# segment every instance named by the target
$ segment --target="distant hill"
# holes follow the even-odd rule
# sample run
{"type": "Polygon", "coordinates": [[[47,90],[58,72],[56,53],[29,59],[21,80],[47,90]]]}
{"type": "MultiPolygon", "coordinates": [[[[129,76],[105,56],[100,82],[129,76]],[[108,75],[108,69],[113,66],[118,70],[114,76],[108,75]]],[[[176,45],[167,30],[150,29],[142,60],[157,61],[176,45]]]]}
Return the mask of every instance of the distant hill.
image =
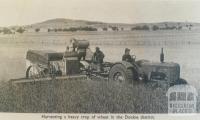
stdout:
{"type": "Polygon", "coordinates": [[[62,28],[77,27],[84,27],[88,26],[93,27],[102,27],[117,26],[123,27],[126,26],[130,26],[130,25],[132,26],[133,24],[116,23],[107,23],[95,21],[79,20],[67,19],[61,18],[57,18],[55,19],[47,20],[42,22],[29,25],[25,26],[25,28],[62,28]]]}
{"type": "Polygon", "coordinates": [[[125,28],[129,28],[129,29],[135,25],[133,24],[116,23],[107,23],[95,21],[79,20],[67,19],[61,18],[57,18],[55,19],[47,20],[42,22],[29,25],[23,26],[26,30],[27,31],[31,29],[33,30],[38,28],[41,29],[47,29],[45,30],[49,29],[53,30],[58,29],[65,29],[74,28],[78,28],[78,30],[81,28],[87,27],[91,28],[95,28],[96,29],[95,31],[100,28],[101,29],[105,28],[107,29],[106,32],[109,29],[113,29],[120,28],[118,29],[125,28]]]}
{"type": "Polygon", "coordinates": [[[69,19],[61,18],[55,18],[57,19],[52,19],[41,22],[23,26],[13,26],[9,27],[11,30],[15,32],[20,27],[24,28],[26,32],[49,32],[70,31],[114,31],[122,31],[141,30],[180,30],[184,29],[189,30],[196,29],[200,29],[200,23],[186,22],[168,22],[148,23],[139,23],[135,24],[115,23],[108,23],[96,21],[80,20],[69,19]]]}
{"type": "Polygon", "coordinates": [[[24,27],[29,28],[29,27],[36,28],[65,28],[74,27],[78,27],[82,26],[80,27],[91,26],[99,26],[106,25],[106,23],[98,22],[89,21],[81,20],[63,19],[65,18],[56,18],[58,19],[53,19],[38,23],[37,23],[30,25],[24,27]]]}
{"type": "Polygon", "coordinates": [[[133,24],[115,23],[107,23],[95,21],[79,20],[68,19],[62,18],[57,18],[55,19],[47,20],[42,22],[29,25],[25,26],[26,29],[33,28],[47,28],[45,29],[52,28],[62,28],[79,27],[92,27],[97,28],[110,27],[114,27],[133,28],[137,26],[142,26],[146,25],[150,27],[154,26],[155,25],[161,28],[168,26],[168,27],[177,26],[175,27],[179,26],[186,27],[192,25],[192,27],[200,27],[200,23],[181,22],[168,22],[150,23],[141,23],[133,24]]]}

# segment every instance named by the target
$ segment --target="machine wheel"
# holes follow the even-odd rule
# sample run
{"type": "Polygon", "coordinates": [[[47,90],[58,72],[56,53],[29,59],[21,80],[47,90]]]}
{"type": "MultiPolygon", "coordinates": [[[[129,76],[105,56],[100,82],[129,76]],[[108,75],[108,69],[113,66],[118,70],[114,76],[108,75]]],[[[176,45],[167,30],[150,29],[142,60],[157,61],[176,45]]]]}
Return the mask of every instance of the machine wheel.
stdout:
{"type": "Polygon", "coordinates": [[[33,66],[29,66],[26,72],[26,78],[37,78],[44,77],[44,74],[46,73],[42,73],[36,65],[31,65],[33,66]]]}
{"type": "Polygon", "coordinates": [[[26,71],[26,78],[30,78],[30,70],[32,66],[29,66],[26,71]]]}
{"type": "Polygon", "coordinates": [[[119,64],[115,64],[117,65],[114,65],[111,69],[109,73],[109,80],[118,82],[123,83],[132,83],[135,79],[137,75],[136,72],[135,72],[131,69],[126,69],[123,65],[119,64]]]}

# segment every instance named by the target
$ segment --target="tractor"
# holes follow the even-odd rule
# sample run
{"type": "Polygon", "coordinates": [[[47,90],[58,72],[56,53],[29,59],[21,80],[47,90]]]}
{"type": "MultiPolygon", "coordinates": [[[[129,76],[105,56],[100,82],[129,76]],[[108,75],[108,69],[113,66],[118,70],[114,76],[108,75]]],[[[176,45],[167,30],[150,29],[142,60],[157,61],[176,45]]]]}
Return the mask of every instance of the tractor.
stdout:
{"type": "Polygon", "coordinates": [[[97,66],[91,62],[88,63],[89,67],[87,66],[88,75],[103,78],[112,81],[120,83],[136,84],[141,83],[151,83],[164,84],[168,86],[172,86],[178,84],[186,84],[188,83],[184,80],[180,78],[180,68],[179,64],[171,62],[163,62],[165,61],[159,62],[153,62],[146,60],[136,60],[136,56],[134,55],[132,56],[133,62],[121,61],[114,63],[107,62],[103,63],[103,68],[105,68],[101,71],[97,70],[98,68],[93,66],[97,66]]]}
{"type": "Polygon", "coordinates": [[[185,84],[188,83],[180,78],[180,68],[179,64],[171,62],[164,62],[164,54],[162,49],[160,56],[160,62],[153,62],[146,60],[137,60],[135,55],[132,56],[133,62],[121,61],[115,63],[109,62],[105,62],[101,65],[103,69],[99,69],[99,66],[92,61],[92,53],[89,47],[89,42],[86,40],[76,40],[75,44],[76,48],[72,51],[61,52],[47,51],[29,50],[26,55],[27,63],[26,79],[40,78],[44,78],[49,76],[54,78],[60,76],[77,76],[84,75],[89,78],[98,78],[121,83],[135,84],[140,83],[146,83],[151,82],[164,84],[165,83],[170,86],[177,84],[185,84]],[[84,59],[80,59],[80,54],[85,55],[84,59]],[[86,52],[82,54],[80,51],[86,52]]]}

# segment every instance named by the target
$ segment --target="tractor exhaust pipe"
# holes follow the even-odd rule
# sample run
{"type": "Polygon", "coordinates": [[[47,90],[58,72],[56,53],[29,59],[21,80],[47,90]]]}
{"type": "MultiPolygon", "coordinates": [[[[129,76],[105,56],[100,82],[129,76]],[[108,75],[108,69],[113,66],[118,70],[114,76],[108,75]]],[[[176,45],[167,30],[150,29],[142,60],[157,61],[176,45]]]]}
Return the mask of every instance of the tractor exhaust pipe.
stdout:
{"type": "Polygon", "coordinates": [[[160,61],[162,63],[164,63],[164,57],[163,48],[161,48],[160,61]]]}

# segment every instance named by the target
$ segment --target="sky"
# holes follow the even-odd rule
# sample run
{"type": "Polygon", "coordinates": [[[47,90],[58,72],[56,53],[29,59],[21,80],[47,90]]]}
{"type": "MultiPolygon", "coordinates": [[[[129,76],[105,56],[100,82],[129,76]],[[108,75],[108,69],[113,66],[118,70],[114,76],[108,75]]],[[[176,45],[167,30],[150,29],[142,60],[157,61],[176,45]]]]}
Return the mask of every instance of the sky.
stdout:
{"type": "Polygon", "coordinates": [[[161,22],[166,21],[187,22],[185,21],[192,22],[200,22],[200,0],[0,0],[0,26],[22,25],[33,24],[31,23],[41,22],[50,19],[58,18],[79,19],[95,21],[99,21],[113,23],[138,23],[161,22]]]}

